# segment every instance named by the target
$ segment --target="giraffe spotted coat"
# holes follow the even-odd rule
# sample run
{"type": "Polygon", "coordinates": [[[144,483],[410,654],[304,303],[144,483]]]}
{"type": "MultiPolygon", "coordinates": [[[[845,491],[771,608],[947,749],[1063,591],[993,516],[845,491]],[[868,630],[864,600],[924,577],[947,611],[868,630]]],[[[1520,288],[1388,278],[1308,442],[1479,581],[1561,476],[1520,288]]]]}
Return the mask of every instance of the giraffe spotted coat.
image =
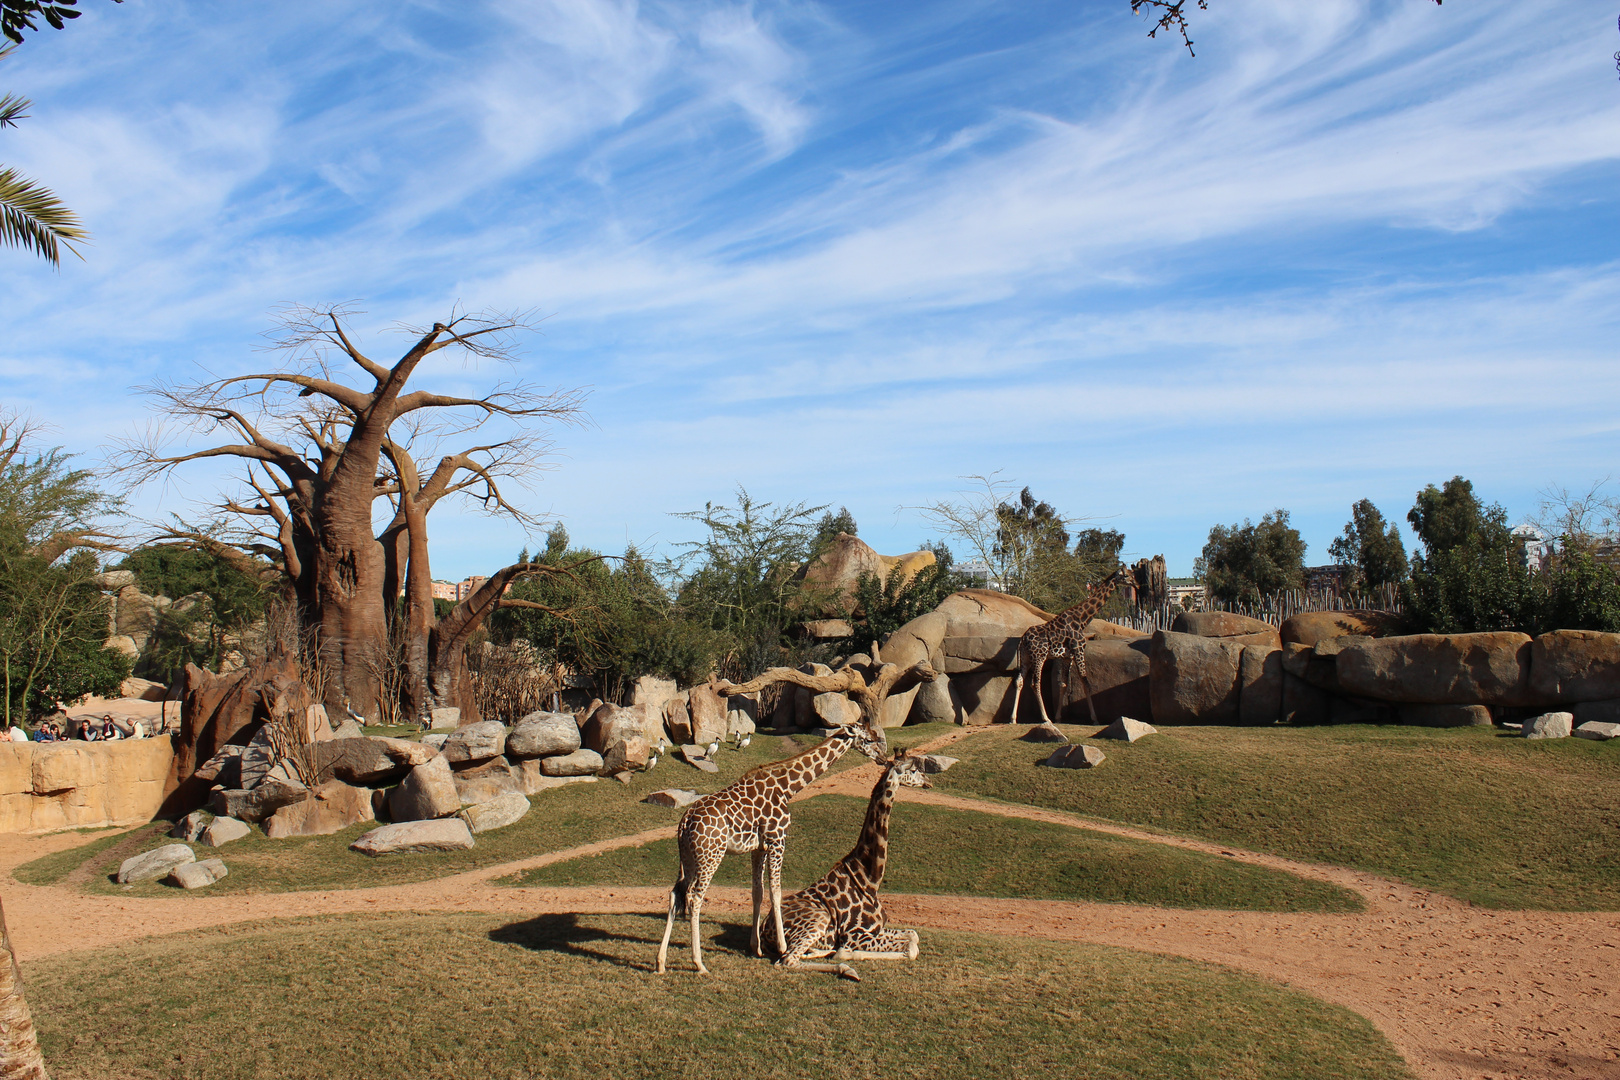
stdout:
{"type": "MultiPolygon", "coordinates": [[[[917,934],[913,931],[887,929],[880,894],[889,848],[888,832],[893,801],[899,786],[928,787],[918,758],[904,750],[891,761],[873,789],[863,827],[855,847],[817,883],[784,899],[782,907],[788,948],[779,962],[789,968],[799,967],[807,957],[832,954],[835,960],[847,955],[879,953],[916,957],[917,934]]],[[[852,971],[842,969],[840,973],[855,977],[852,971]]]]}
{"type": "Polygon", "coordinates": [[[1084,635],[1087,627],[1110,596],[1129,577],[1130,571],[1122,564],[1111,576],[1090,586],[1086,598],[1043,623],[1030,627],[1021,638],[1019,648],[1020,669],[1016,681],[1011,723],[1017,723],[1019,704],[1023,687],[1029,686],[1038,703],[1042,722],[1050,723],[1041,689],[1041,680],[1047,660],[1057,658],[1068,658],[1076,665],[1092,720],[1096,723],[1096,714],[1087,680],[1084,635]]]}
{"type": "Polygon", "coordinates": [[[704,797],[689,805],[676,830],[681,869],[670,894],[665,933],[659,949],[655,971],[663,972],[675,918],[683,912],[689,920],[694,964],[704,974],[699,927],[704,896],[727,852],[753,853],[753,952],[761,957],[762,900],[768,887],[779,952],[788,949],[782,923],[780,879],[787,832],[791,821],[789,801],[854,746],[875,760],[886,760],[886,746],[881,733],[860,722],[838,729],[825,741],[793,757],[752,769],[722,791],[704,797]]]}

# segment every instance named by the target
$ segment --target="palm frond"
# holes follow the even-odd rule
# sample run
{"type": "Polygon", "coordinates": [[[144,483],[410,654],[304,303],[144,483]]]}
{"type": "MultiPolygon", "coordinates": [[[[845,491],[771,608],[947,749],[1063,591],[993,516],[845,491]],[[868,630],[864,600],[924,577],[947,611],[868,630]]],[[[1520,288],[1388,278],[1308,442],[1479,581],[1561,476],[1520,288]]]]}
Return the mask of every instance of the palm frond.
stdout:
{"type": "Polygon", "coordinates": [[[89,234],[75,214],[48,189],[30,180],[11,168],[0,168],[0,245],[16,246],[35,251],[54,265],[59,265],[59,246],[82,258],[71,242],[88,240],[89,234]]]}
{"type": "Polygon", "coordinates": [[[20,97],[8,93],[0,97],[0,127],[15,126],[15,121],[27,117],[25,110],[32,104],[28,99],[20,97]]]}

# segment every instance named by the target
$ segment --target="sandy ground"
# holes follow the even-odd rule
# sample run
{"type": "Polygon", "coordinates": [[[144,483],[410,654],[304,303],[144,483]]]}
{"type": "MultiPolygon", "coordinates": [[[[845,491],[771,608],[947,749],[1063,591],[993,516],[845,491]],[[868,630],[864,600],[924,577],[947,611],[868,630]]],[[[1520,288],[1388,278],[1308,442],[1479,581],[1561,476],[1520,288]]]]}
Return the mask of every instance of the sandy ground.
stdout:
{"type": "MultiPolygon", "coordinates": [[[[901,798],[959,809],[1058,823],[1197,850],[1340,884],[1364,896],[1369,910],[1356,916],[1167,909],[1113,904],[885,894],[885,906],[894,925],[967,930],[1106,944],[1220,963],[1292,986],[1367,1016],[1424,1078],[1457,1078],[1620,1078],[1620,913],[1493,912],[1372,875],[1143,832],[1064,814],[962,798],[930,790],[902,789],[901,798]]],[[[491,884],[498,877],[582,855],[672,837],[673,826],[427,882],[373,889],[238,896],[186,895],[142,900],[87,895],[72,888],[28,886],[8,880],[4,900],[9,929],[20,960],[202,927],[294,916],[377,911],[455,910],[521,914],[663,912],[667,890],[660,888],[582,889],[512,889],[491,884]]],[[[85,841],[79,834],[0,838],[0,871],[85,841]]],[[[825,778],[802,795],[868,794],[878,769],[870,764],[825,778]]],[[[710,893],[710,909],[748,910],[747,890],[718,888],[710,893]]],[[[930,744],[935,750],[972,734],[961,730],[930,744]]],[[[671,977],[683,977],[680,951],[674,951],[671,977]]],[[[745,962],[719,953],[710,962],[745,962]]]]}

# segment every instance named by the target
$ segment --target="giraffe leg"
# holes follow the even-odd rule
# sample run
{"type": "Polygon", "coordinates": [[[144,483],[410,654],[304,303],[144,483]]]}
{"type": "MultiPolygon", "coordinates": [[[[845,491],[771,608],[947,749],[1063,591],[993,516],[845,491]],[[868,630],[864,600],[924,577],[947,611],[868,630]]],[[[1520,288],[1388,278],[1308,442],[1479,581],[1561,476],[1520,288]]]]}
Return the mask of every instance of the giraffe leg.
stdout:
{"type": "Polygon", "coordinates": [[[1097,725],[1099,722],[1092,697],[1088,679],[1082,673],[1080,680],[1092,723],[1097,725]]]}
{"type": "Polygon", "coordinates": [[[665,972],[668,947],[679,908],[684,907],[686,878],[684,867],[678,874],[677,880],[670,893],[666,926],[658,952],[655,967],[655,973],[661,974],[665,972]]]}
{"type": "Polygon", "coordinates": [[[836,960],[900,959],[913,960],[918,958],[920,938],[915,930],[885,930],[853,936],[845,946],[830,955],[836,960]]]}
{"type": "Polygon", "coordinates": [[[763,957],[761,922],[764,883],[765,863],[763,850],[756,848],[752,854],[752,883],[753,921],[751,946],[754,957],[763,957]]]}
{"type": "Polygon", "coordinates": [[[692,954],[698,973],[703,974],[709,974],[708,970],[703,964],[701,952],[700,919],[703,896],[701,892],[694,891],[688,902],[688,912],[691,935],[691,946],[692,954]]]}
{"type": "Polygon", "coordinates": [[[788,950],[782,910],[781,877],[784,849],[782,841],[778,840],[770,846],[766,856],[768,864],[770,895],[777,937],[778,955],[786,956],[788,950]]]}
{"type": "Polygon", "coordinates": [[[1032,691],[1038,703],[1042,723],[1048,725],[1052,723],[1045,708],[1044,695],[1041,681],[1044,674],[1045,662],[1044,656],[1036,665],[1031,683],[1032,691]]]}

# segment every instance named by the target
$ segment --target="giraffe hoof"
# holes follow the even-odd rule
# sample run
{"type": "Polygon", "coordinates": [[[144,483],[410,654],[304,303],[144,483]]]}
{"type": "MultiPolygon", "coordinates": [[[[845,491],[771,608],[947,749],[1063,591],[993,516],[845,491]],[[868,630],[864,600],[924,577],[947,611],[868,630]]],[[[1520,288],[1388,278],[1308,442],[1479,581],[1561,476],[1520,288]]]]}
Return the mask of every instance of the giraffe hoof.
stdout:
{"type": "Polygon", "coordinates": [[[907,952],[907,959],[914,960],[918,958],[920,950],[920,938],[917,932],[913,930],[909,932],[909,946],[907,952]]]}
{"type": "Polygon", "coordinates": [[[838,974],[842,977],[859,983],[862,979],[854,968],[846,964],[840,964],[838,967],[838,974]]]}

